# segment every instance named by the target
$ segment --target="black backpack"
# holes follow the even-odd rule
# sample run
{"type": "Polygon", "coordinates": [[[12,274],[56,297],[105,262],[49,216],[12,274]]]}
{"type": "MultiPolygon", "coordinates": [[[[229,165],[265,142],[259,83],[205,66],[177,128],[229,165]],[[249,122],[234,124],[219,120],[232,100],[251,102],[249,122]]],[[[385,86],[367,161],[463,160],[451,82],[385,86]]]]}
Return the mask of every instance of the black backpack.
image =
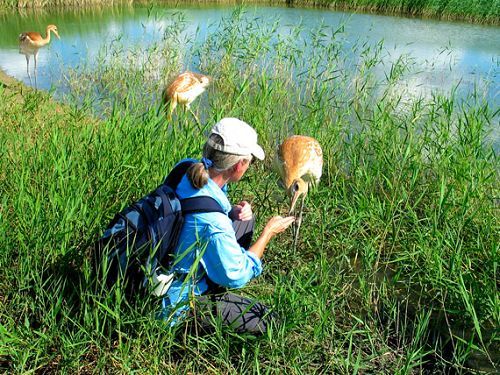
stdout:
{"type": "Polygon", "coordinates": [[[212,197],[196,197],[179,200],[175,193],[176,187],[193,161],[185,161],[177,165],[166,178],[163,184],[147,195],[116,214],[95,246],[96,253],[97,269],[100,275],[105,278],[107,287],[111,287],[120,281],[125,288],[126,294],[130,295],[144,290],[148,283],[148,277],[159,269],[169,269],[172,258],[184,220],[182,215],[198,212],[224,212],[219,204],[212,197]]]}

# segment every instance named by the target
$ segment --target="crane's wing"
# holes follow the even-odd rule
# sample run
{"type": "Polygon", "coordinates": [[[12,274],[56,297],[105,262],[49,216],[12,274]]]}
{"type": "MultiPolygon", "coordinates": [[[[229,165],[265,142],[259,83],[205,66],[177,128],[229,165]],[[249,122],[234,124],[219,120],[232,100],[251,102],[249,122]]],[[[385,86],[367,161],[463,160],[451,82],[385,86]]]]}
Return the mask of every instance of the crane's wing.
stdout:
{"type": "Polygon", "coordinates": [[[24,42],[28,41],[35,42],[41,41],[43,38],[40,33],[36,32],[24,32],[19,35],[19,40],[20,42],[24,42]]]}
{"type": "Polygon", "coordinates": [[[275,157],[274,157],[272,165],[272,169],[279,175],[281,179],[281,183],[284,187],[285,175],[285,169],[283,163],[283,156],[282,149],[281,145],[278,145],[276,149],[275,157]]]}
{"type": "Polygon", "coordinates": [[[316,140],[312,139],[308,143],[306,149],[304,150],[305,158],[308,159],[307,167],[301,172],[306,175],[307,175],[306,180],[307,180],[314,185],[318,184],[322,175],[323,159],[323,153],[320,144],[316,140]]]}
{"type": "Polygon", "coordinates": [[[201,84],[197,77],[190,73],[183,73],[176,78],[169,86],[167,90],[167,97],[171,99],[175,94],[182,93],[186,92],[194,88],[195,86],[201,84]]]}

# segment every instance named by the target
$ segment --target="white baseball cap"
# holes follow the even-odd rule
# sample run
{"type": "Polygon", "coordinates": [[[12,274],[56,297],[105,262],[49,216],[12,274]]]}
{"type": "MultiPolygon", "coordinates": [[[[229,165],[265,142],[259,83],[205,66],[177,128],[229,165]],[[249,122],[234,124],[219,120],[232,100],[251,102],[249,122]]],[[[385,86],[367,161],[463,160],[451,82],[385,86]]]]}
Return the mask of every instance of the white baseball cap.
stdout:
{"type": "Polygon", "coordinates": [[[262,147],[257,144],[257,133],[250,125],[236,118],[224,118],[215,124],[210,133],[219,135],[223,141],[223,145],[218,144],[209,138],[207,142],[210,146],[217,150],[232,154],[245,156],[250,154],[261,160],[264,160],[265,155],[262,147]]]}

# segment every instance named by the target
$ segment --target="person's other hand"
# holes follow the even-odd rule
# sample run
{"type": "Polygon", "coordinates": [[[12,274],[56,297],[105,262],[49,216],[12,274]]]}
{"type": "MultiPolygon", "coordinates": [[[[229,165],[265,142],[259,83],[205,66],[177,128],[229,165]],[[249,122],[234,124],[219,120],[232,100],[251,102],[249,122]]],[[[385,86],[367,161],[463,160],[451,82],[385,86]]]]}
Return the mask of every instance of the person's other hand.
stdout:
{"type": "Polygon", "coordinates": [[[295,217],[293,216],[284,217],[280,216],[275,216],[270,219],[266,225],[264,229],[266,231],[273,237],[277,234],[281,233],[287,229],[295,220],[295,217]]]}
{"type": "Polygon", "coordinates": [[[233,207],[231,213],[231,219],[235,220],[244,221],[251,220],[253,216],[252,207],[251,209],[251,204],[246,201],[243,201],[238,204],[234,206],[233,207]]]}

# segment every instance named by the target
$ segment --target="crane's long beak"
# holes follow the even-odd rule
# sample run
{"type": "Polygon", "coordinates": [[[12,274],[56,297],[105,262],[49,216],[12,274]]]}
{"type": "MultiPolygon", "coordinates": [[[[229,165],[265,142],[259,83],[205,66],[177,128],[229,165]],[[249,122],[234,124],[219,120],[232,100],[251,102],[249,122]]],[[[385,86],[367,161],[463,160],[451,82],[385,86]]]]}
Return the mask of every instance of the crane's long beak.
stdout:
{"type": "Polygon", "coordinates": [[[60,38],[60,37],[57,31],[54,31],[54,33],[59,40],[60,38]]]}
{"type": "Polygon", "coordinates": [[[298,190],[296,191],[295,191],[292,197],[291,202],[289,213],[289,215],[293,212],[298,199],[301,194],[302,193],[298,190]]]}

